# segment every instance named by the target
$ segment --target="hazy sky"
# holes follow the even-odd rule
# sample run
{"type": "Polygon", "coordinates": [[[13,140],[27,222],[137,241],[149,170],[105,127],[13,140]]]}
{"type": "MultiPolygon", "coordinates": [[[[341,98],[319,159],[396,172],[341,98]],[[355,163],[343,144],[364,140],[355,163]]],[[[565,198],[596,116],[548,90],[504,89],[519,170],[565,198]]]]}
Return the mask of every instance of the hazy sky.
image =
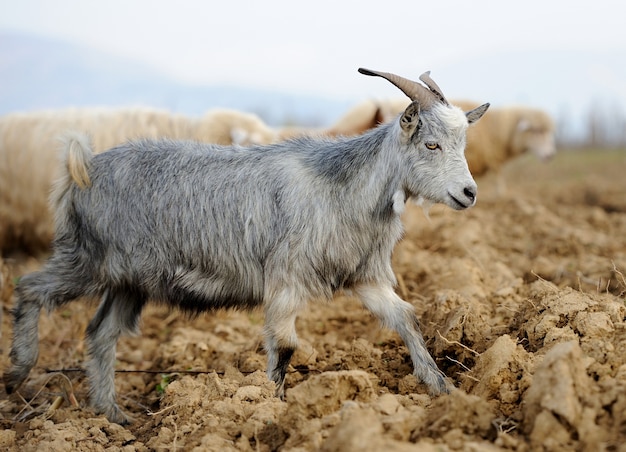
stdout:
{"type": "Polygon", "coordinates": [[[423,71],[431,69],[436,80],[437,69],[459,61],[513,50],[554,49],[624,49],[626,45],[626,2],[621,0],[567,1],[532,0],[514,1],[459,0],[425,1],[362,0],[356,1],[322,0],[303,2],[283,0],[248,1],[130,0],[87,1],[83,0],[0,0],[0,29],[29,32],[66,39],[149,63],[175,78],[201,84],[226,83],[334,96],[353,96],[379,91],[381,95],[392,93],[393,88],[379,82],[374,90],[371,79],[358,75],[356,69],[361,66],[388,71],[415,78],[423,71]]]}

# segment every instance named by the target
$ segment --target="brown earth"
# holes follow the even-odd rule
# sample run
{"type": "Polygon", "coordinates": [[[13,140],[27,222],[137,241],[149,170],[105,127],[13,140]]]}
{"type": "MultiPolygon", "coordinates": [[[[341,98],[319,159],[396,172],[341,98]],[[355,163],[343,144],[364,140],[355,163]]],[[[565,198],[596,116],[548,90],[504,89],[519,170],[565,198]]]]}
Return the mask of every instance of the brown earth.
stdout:
{"type": "MultiPolygon", "coordinates": [[[[81,366],[86,352],[81,338],[94,307],[76,302],[40,320],[40,360],[18,395],[0,397],[0,449],[13,451],[44,450],[113,451],[152,450],[445,451],[626,450],[626,152],[563,152],[546,165],[528,156],[508,165],[501,174],[480,178],[478,206],[461,213],[439,206],[432,208],[429,220],[417,206],[406,212],[406,236],[393,254],[399,293],[417,308],[428,345],[439,365],[459,389],[432,399],[424,387],[414,378],[407,350],[396,334],[382,329],[354,298],[339,297],[331,304],[313,304],[296,324],[302,341],[288,374],[286,402],[273,398],[274,386],[265,378],[261,313],[222,312],[193,319],[153,306],[142,316],[142,335],[119,341],[116,381],[121,405],[136,419],[127,429],[89,411],[83,372],[70,370],[81,366]]],[[[12,256],[0,268],[3,309],[1,367],[7,367],[10,336],[11,285],[21,273],[39,266],[39,260],[12,256]]]]}

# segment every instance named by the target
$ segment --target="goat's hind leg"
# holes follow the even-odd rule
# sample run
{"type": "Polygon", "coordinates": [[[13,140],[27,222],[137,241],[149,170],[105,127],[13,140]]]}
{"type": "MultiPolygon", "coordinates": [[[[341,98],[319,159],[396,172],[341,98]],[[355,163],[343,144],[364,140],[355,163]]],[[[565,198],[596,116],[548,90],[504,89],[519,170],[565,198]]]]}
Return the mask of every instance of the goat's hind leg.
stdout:
{"type": "Polygon", "coordinates": [[[11,365],[9,369],[5,372],[3,376],[6,392],[10,394],[19,388],[27,377],[30,371],[37,361],[38,357],[38,343],[39,339],[38,330],[38,323],[42,306],[42,300],[40,296],[33,292],[25,294],[24,286],[25,282],[24,277],[16,291],[17,302],[12,312],[13,314],[13,340],[10,353],[11,365]]]}
{"type": "Polygon", "coordinates": [[[10,353],[11,365],[3,376],[6,392],[10,394],[20,387],[37,361],[39,352],[38,347],[38,325],[41,309],[45,308],[49,312],[63,304],[82,295],[82,289],[81,284],[75,284],[70,280],[66,279],[58,267],[48,266],[48,269],[26,275],[22,277],[16,288],[16,303],[13,309],[13,339],[10,353]]]}
{"type": "Polygon", "coordinates": [[[130,334],[136,333],[139,317],[145,301],[143,298],[132,296],[124,292],[118,293],[107,291],[94,317],[89,324],[86,330],[86,339],[89,356],[86,368],[90,386],[90,399],[91,405],[97,412],[105,415],[109,421],[121,424],[128,424],[130,420],[117,404],[115,386],[115,359],[117,342],[120,336],[125,333],[130,334]]]}
{"type": "Polygon", "coordinates": [[[413,307],[396,295],[391,287],[361,286],[356,292],[366,308],[376,316],[386,328],[390,328],[398,332],[408,348],[414,367],[414,375],[428,386],[430,395],[438,395],[442,393],[448,393],[450,389],[445,376],[439,369],[427,349],[419,327],[419,323],[413,307]]]}

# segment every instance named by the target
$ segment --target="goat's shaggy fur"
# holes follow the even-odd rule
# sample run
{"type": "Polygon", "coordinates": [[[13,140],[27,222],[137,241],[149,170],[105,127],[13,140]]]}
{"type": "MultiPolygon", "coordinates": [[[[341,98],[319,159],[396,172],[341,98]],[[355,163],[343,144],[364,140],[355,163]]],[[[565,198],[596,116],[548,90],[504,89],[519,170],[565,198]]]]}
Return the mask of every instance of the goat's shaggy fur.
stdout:
{"type": "MultiPolygon", "coordinates": [[[[11,277],[11,273],[9,268],[3,261],[2,257],[0,257],[0,322],[2,322],[3,309],[2,308],[9,305],[12,297],[14,284],[11,277]]],[[[0,330],[0,339],[2,335],[0,330]]]]}

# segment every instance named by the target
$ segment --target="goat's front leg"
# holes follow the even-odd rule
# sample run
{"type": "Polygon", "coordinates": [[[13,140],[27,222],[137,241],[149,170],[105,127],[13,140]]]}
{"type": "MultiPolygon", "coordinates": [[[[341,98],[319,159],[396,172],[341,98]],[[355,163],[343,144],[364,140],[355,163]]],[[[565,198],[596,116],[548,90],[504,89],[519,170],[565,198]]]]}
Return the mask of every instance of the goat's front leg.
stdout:
{"type": "Polygon", "coordinates": [[[401,299],[393,290],[392,286],[377,286],[369,285],[360,287],[355,291],[366,308],[380,320],[383,326],[395,330],[400,336],[408,347],[414,368],[414,375],[428,386],[430,395],[436,395],[449,392],[449,387],[445,376],[438,368],[434,360],[429,353],[426,347],[413,306],[401,299]]]}
{"type": "Polygon", "coordinates": [[[285,290],[266,302],[265,309],[265,346],[268,358],[267,367],[267,373],[269,378],[276,383],[276,396],[282,399],[284,398],[284,385],[287,369],[293,354],[297,347],[298,341],[295,325],[296,318],[304,303],[294,297],[290,291],[285,290]]]}

